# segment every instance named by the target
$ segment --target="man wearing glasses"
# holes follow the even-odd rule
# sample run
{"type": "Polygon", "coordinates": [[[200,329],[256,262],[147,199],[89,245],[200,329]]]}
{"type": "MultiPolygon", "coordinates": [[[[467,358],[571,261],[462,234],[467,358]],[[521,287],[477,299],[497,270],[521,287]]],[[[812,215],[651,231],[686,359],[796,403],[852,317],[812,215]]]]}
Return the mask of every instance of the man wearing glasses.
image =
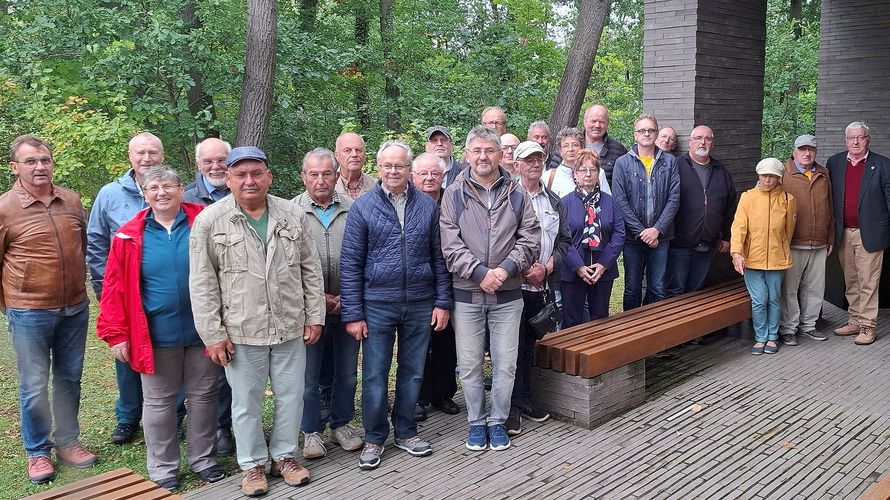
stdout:
{"type": "Polygon", "coordinates": [[[689,151],[677,159],[677,167],[680,180],[680,200],[675,222],[675,237],[669,244],[669,259],[671,263],[667,278],[666,296],[671,297],[700,289],[703,284],[713,258],[717,252],[726,253],[729,249],[730,230],[734,214],[736,192],[731,174],[711,153],[714,143],[714,135],[711,127],[700,125],[692,130],[688,142],[689,151]]]}
{"type": "Polygon", "coordinates": [[[884,251],[890,243],[890,159],[869,150],[869,128],[864,122],[854,122],[846,127],[845,136],[847,151],[838,153],[829,158],[826,165],[830,174],[834,204],[835,232],[834,244],[839,250],[839,256],[845,279],[845,295],[849,304],[847,324],[835,330],[835,334],[841,336],[857,335],[853,342],[860,345],[872,344],[876,337],[876,322],[878,310],[878,291],[884,251]]]}
{"type": "Polygon", "coordinates": [[[520,142],[519,138],[513,134],[507,133],[500,136],[503,154],[500,165],[512,175],[514,179],[518,179],[519,174],[515,164],[514,155],[515,150],[520,142]]]}
{"type": "Polygon", "coordinates": [[[652,115],[642,114],[634,122],[635,144],[630,151],[616,160],[612,188],[613,195],[622,213],[626,229],[626,240],[624,251],[625,287],[623,301],[623,310],[633,309],[643,304],[654,303],[665,298],[665,276],[668,253],[668,241],[674,237],[674,220],[680,202],[680,180],[675,157],[660,150],[655,144],[658,131],[657,121],[652,115]],[[645,272],[647,287],[645,301],[642,295],[642,283],[645,272]]]}
{"type": "Polygon", "coordinates": [[[391,416],[395,437],[395,446],[414,456],[425,456],[433,453],[430,444],[420,439],[413,416],[419,395],[430,335],[430,327],[439,332],[447,325],[453,304],[451,282],[442,253],[439,236],[439,212],[435,201],[409,183],[412,155],[411,148],[401,141],[386,141],[376,154],[380,180],[372,191],[361,197],[354,203],[347,219],[341,255],[341,317],[347,332],[363,343],[362,372],[362,418],[365,431],[365,445],[359,459],[360,469],[373,469],[379,466],[389,432],[388,379],[392,361],[394,343],[398,340],[396,387],[391,416]]]}
{"type": "Polygon", "coordinates": [[[506,134],[506,116],[503,110],[497,106],[491,106],[484,109],[481,115],[481,125],[486,128],[493,130],[499,136],[506,134]]]}

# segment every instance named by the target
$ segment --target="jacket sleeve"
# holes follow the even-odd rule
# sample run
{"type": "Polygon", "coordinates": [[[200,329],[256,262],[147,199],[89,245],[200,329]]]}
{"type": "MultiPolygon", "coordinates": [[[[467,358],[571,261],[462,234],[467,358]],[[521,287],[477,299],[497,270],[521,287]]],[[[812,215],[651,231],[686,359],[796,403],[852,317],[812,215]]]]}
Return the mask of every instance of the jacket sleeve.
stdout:
{"type": "Polygon", "coordinates": [[[219,268],[216,246],[212,240],[211,227],[204,217],[208,212],[202,212],[195,220],[191,229],[189,251],[190,278],[189,283],[190,297],[196,329],[204,344],[208,346],[216,344],[228,339],[228,334],[222,322],[222,295],[219,280],[219,268]]]}
{"type": "Polygon", "coordinates": [[[637,239],[639,235],[645,228],[640,220],[635,213],[628,199],[632,186],[629,185],[631,181],[628,176],[623,164],[627,161],[624,156],[616,159],[612,175],[612,194],[627,228],[630,233],[625,235],[627,239],[637,239]]]}
{"type": "Polygon", "coordinates": [[[613,230],[610,236],[610,239],[604,251],[601,261],[607,270],[614,269],[617,264],[617,260],[623,249],[626,237],[626,231],[621,210],[617,209],[616,205],[613,202],[612,206],[613,226],[613,230]]]}
{"type": "Polygon", "coordinates": [[[728,186],[727,195],[723,216],[723,223],[721,226],[721,240],[729,242],[731,238],[731,229],[736,207],[736,201],[737,193],[732,175],[728,170],[724,168],[726,182],[728,186]]]}
{"type": "Polygon", "coordinates": [[[106,262],[110,249],[112,236],[106,213],[107,196],[101,190],[95,200],[90,212],[90,216],[87,226],[87,235],[86,258],[89,267],[92,285],[97,299],[101,301],[106,262]]]}
{"type": "MultiPolygon", "coordinates": [[[[454,192],[450,187],[446,190],[441,204],[440,223],[440,235],[442,252],[448,270],[462,279],[473,279],[478,285],[489,269],[475,257],[460,237],[460,221],[454,219],[455,214],[454,199],[454,192]]],[[[453,189],[460,189],[461,186],[457,186],[453,189]]]]}
{"type": "Polygon", "coordinates": [[[344,323],[364,320],[363,305],[364,278],[368,252],[368,229],[367,222],[362,213],[365,203],[356,202],[350,210],[346,222],[341,252],[340,275],[341,318],[344,323]]]}
{"type": "Polygon", "coordinates": [[[783,244],[786,249],[790,249],[790,244],[793,237],[797,219],[797,207],[796,200],[792,194],[787,193],[788,197],[786,210],[785,231],[785,240],[783,244]]]}
{"type": "Polygon", "coordinates": [[[747,237],[748,228],[747,211],[747,193],[742,193],[734,218],[731,230],[731,240],[730,253],[738,253],[746,258],[744,244],[747,237]]]}
{"type": "Polygon", "coordinates": [[[300,237],[300,251],[301,283],[304,295],[305,313],[305,325],[325,325],[326,309],[324,295],[324,284],[320,258],[314,241],[311,236],[305,215],[296,210],[297,222],[302,229],[300,237]]]}
{"type": "Polygon", "coordinates": [[[664,153],[662,156],[668,164],[669,176],[669,184],[668,182],[669,191],[666,203],[659,217],[654,226],[663,237],[666,233],[669,226],[670,227],[679,208],[680,196],[680,179],[677,165],[676,158],[668,153],[664,153]]]}
{"type": "Polygon", "coordinates": [[[112,242],[105,268],[105,275],[103,291],[99,304],[99,311],[97,319],[97,335],[111,347],[122,342],[130,340],[130,336],[126,295],[126,254],[125,241],[116,237],[112,242]]]}
{"type": "MultiPolygon", "coordinates": [[[[571,233],[568,224],[568,214],[566,205],[560,200],[556,199],[554,207],[558,214],[559,218],[559,229],[554,246],[553,254],[553,274],[558,276],[560,272],[560,268],[564,265],[568,251],[573,247],[571,233]]],[[[551,198],[553,201],[555,198],[551,198]]]]}
{"type": "Polygon", "coordinates": [[[439,225],[440,216],[438,208],[434,208],[430,221],[431,232],[430,245],[430,250],[431,267],[433,272],[435,291],[435,298],[434,307],[445,309],[453,309],[454,303],[451,275],[448,271],[442,252],[440,230],[439,225]]]}
{"type": "Polygon", "coordinates": [[[522,215],[517,228],[515,245],[500,265],[508,272],[509,276],[514,276],[529,269],[533,263],[537,261],[540,254],[540,245],[542,233],[541,228],[533,207],[531,198],[527,192],[523,189],[524,198],[522,215]]]}

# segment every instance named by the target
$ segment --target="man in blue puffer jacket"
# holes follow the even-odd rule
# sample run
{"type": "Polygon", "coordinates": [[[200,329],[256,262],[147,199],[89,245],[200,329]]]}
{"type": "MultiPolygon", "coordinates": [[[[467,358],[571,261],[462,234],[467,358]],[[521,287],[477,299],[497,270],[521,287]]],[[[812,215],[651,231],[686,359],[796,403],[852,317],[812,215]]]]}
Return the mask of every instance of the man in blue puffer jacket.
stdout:
{"type": "Polygon", "coordinates": [[[419,439],[413,413],[418,399],[430,335],[430,324],[438,332],[446,327],[453,304],[451,280],[442,255],[439,232],[439,212],[435,202],[408,183],[412,158],[411,148],[400,141],[387,141],[381,145],[377,159],[380,180],[372,191],[365,193],[354,203],[347,219],[341,255],[341,316],[348,332],[363,343],[362,375],[362,401],[365,444],[358,464],[364,470],[378,467],[389,432],[388,411],[388,380],[396,334],[398,338],[396,389],[392,415],[396,446],[415,456],[425,456],[433,452],[430,444],[419,439]]]}

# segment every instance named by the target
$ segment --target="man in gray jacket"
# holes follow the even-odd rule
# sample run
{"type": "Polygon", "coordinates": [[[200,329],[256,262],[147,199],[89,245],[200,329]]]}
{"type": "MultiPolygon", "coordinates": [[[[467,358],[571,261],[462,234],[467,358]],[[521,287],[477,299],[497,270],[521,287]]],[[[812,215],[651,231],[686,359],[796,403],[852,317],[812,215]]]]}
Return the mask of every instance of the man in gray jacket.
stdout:
{"type": "Polygon", "coordinates": [[[318,341],[325,319],[324,287],[318,253],[308,230],[305,216],[293,202],[266,194],[272,181],[265,153],[256,147],[240,147],[232,150],[228,157],[227,183],[232,194],[208,207],[195,219],[190,238],[190,294],[196,327],[212,360],[224,367],[232,393],[232,412],[238,464],[244,472],[241,491],[250,497],[268,492],[265,466],[271,454],[271,475],[282,476],[288,485],[304,485],[309,479],[309,472],[295,462],[299,422],[296,416],[302,413],[305,368],[305,345],[318,341]],[[275,416],[268,444],[265,439],[261,411],[267,382],[270,378],[275,402],[275,416]]]}
{"type": "Polygon", "coordinates": [[[452,273],[455,303],[452,321],[455,332],[459,368],[470,424],[466,445],[469,450],[480,451],[490,446],[492,450],[503,450],[511,445],[504,424],[509,414],[516,367],[519,329],[523,306],[521,286],[524,274],[538,258],[541,236],[541,230],[528,193],[502,168],[498,167],[502,155],[500,139],[496,132],[477,126],[468,135],[465,152],[470,168],[464,170],[445,191],[441,205],[440,231],[443,251],[448,269],[452,273]],[[486,328],[489,332],[493,376],[490,412],[486,411],[482,374],[486,328]]]}

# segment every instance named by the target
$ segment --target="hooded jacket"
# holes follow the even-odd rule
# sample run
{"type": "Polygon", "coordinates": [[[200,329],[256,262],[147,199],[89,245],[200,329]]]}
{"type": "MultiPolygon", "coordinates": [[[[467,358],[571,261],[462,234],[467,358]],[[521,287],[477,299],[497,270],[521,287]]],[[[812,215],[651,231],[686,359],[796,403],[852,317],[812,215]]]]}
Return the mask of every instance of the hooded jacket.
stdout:
{"type": "Polygon", "coordinates": [[[782,270],[792,267],[790,247],[791,237],[794,232],[796,213],[796,198],[777,187],[767,192],[755,187],[742,193],[732,226],[731,253],[739,253],[744,257],[748,268],[760,270],[782,270]]]}

